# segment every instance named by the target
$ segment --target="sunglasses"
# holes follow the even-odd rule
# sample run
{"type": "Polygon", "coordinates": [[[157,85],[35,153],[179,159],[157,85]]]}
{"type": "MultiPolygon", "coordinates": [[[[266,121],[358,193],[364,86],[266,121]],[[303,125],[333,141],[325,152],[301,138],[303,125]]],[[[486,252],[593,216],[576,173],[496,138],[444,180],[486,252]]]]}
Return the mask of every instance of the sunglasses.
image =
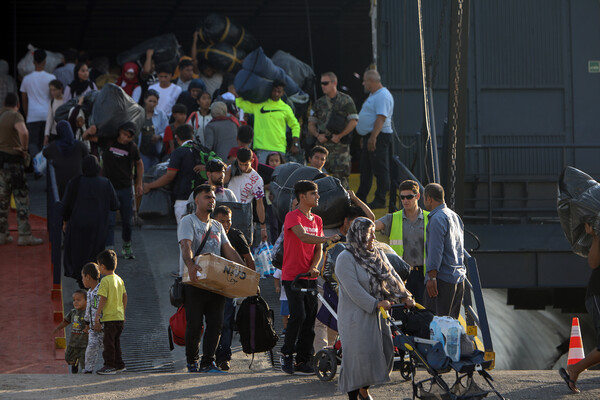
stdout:
{"type": "Polygon", "coordinates": [[[332,82],[330,81],[321,81],[320,83],[321,85],[326,86],[330,83],[332,82]]]}
{"type": "Polygon", "coordinates": [[[400,195],[401,200],[410,200],[416,197],[415,193],[410,195],[400,195]]]}

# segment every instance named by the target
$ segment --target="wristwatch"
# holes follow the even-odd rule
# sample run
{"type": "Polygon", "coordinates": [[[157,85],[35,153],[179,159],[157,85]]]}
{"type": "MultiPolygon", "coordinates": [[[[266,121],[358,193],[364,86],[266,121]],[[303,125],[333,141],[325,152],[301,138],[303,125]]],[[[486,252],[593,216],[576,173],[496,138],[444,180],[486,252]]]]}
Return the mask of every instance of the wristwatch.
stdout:
{"type": "Polygon", "coordinates": [[[299,148],[300,148],[300,146],[298,142],[296,142],[292,144],[294,145],[292,146],[299,148]]]}
{"type": "Polygon", "coordinates": [[[435,281],[438,279],[435,277],[428,277],[428,280],[435,281]]]}

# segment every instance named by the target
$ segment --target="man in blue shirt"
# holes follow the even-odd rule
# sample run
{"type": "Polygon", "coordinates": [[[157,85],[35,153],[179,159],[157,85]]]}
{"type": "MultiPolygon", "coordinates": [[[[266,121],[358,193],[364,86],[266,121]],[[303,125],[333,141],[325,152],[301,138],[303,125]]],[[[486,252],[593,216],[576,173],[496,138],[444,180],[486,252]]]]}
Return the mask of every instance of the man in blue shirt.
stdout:
{"type": "Polygon", "coordinates": [[[386,195],[390,188],[390,162],[393,155],[392,118],[394,103],[393,97],[387,88],[383,87],[379,73],[374,70],[369,70],[364,73],[363,84],[365,91],[371,93],[363,105],[359,114],[359,119],[356,130],[361,137],[360,180],[359,188],[356,194],[358,198],[365,202],[372,185],[374,175],[377,179],[377,187],[374,201],[368,204],[371,209],[385,207],[386,195]]]}
{"type": "Polygon", "coordinates": [[[464,282],[466,275],[466,269],[463,262],[464,246],[464,226],[462,221],[456,213],[446,206],[444,199],[444,190],[442,186],[436,183],[429,183],[424,190],[424,205],[430,212],[426,235],[427,239],[426,244],[426,291],[423,305],[438,316],[450,316],[456,319],[459,315],[464,293],[464,282]]]}

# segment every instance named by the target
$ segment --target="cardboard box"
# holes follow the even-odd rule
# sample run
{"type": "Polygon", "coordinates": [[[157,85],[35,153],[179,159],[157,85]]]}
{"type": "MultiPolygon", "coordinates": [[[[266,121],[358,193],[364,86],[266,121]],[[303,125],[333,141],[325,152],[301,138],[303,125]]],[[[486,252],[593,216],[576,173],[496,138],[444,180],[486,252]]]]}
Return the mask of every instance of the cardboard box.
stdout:
{"type": "Polygon", "coordinates": [[[252,296],[257,294],[260,275],[256,272],[244,266],[213,254],[202,254],[195,258],[195,263],[201,267],[200,279],[192,282],[189,277],[187,268],[184,268],[182,282],[188,284],[231,298],[252,296]]]}

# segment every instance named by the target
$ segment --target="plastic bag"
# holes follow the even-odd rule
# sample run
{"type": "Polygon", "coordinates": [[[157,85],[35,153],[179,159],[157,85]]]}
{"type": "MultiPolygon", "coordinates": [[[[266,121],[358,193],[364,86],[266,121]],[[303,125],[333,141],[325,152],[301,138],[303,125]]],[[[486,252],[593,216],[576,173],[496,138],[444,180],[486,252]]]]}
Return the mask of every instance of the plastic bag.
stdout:
{"type": "Polygon", "coordinates": [[[163,188],[157,188],[159,189],[152,190],[143,196],[140,205],[138,213],[141,217],[147,218],[158,217],[165,217],[171,215],[172,210],[171,193],[163,188]]]}
{"type": "Polygon", "coordinates": [[[444,346],[444,350],[447,356],[451,358],[454,362],[459,361],[461,354],[461,336],[464,332],[464,329],[460,323],[460,322],[453,318],[446,316],[442,317],[434,316],[430,324],[430,339],[440,342],[444,346]]]}
{"type": "Polygon", "coordinates": [[[271,276],[275,273],[275,268],[272,262],[272,252],[273,246],[267,242],[263,241],[254,250],[254,255],[256,267],[262,278],[266,278],[271,276]]]}
{"type": "MultiPolygon", "coordinates": [[[[37,48],[30,44],[27,47],[28,51],[24,57],[18,62],[17,66],[17,70],[20,77],[24,77],[35,70],[35,66],[33,62],[33,53],[37,48]]],[[[46,72],[53,73],[57,66],[62,63],[63,58],[62,54],[57,52],[53,52],[46,50],[46,63],[44,69],[46,72]]]]}
{"type": "Polygon", "coordinates": [[[153,37],[135,46],[131,49],[120,53],[117,57],[117,63],[122,66],[127,62],[137,62],[141,65],[147,50],[152,48],[154,51],[153,58],[156,64],[156,65],[163,64],[169,65],[174,70],[183,54],[176,37],[173,33],[168,33],[159,36],[153,37]]]}
{"type": "Polygon", "coordinates": [[[105,85],[96,97],[90,120],[90,125],[96,125],[98,137],[109,138],[114,138],[118,136],[118,129],[125,123],[130,121],[136,124],[138,131],[141,131],[144,122],[145,112],[143,108],[138,104],[119,87],[111,83],[105,85]]]}
{"type": "Polygon", "coordinates": [[[585,233],[585,223],[589,223],[594,229],[596,234],[600,234],[600,184],[587,174],[573,167],[567,167],[562,173],[559,179],[558,188],[558,195],[557,210],[563,231],[572,248],[573,252],[583,257],[587,257],[592,243],[592,236],[585,233]]]}
{"type": "Polygon", "coordinates": [[[349,195],[338,179],[332,176],[328,176],[314,181],[318,184],[319,202],[317,207],[313,208],[313,212],[321,217],[323,221],[323,227],[326,229],[339,227],[343,224],[346,213],[351,203],[349,195]]]}
{"type": "Polygon", "coordinates": [[[35,174],[40,175],[44,175],[46,171],[47,164],[47,160],[46,159],[42,153],[42,151],[38,152],[33,159],[33,166],[35,174]]]}

